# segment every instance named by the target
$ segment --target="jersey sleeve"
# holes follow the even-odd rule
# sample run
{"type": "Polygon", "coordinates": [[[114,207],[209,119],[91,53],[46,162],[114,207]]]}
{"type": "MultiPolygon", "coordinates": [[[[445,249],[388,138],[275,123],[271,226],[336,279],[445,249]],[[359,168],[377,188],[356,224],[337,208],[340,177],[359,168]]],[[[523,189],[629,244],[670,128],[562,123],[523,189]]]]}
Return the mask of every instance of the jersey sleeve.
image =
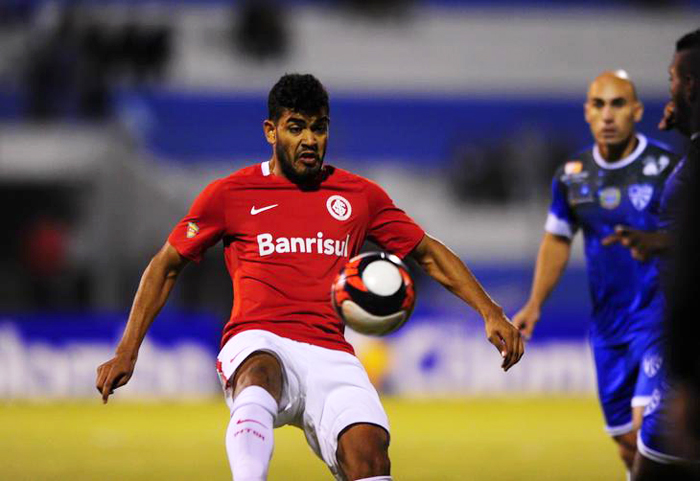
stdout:
{"type": "Polygon", "coordinates": [[[405,258],[418,244],[423,238],[425,234],[424,230],[402,210],[395,206],[392,200],[382,188],[373,182],[368,181],[367,193],[370,218],[368,233],[368,238],[389,252],[401,258],[405,258]]]}
{"type": "Polygon", "coordinates": [[[168,238],[168,242],[177,250],[179,254],[188,259],[199,262],[206,250],[218,242],[225,233],[225,221],[224,204],[222,200],[222,181],[215,181],[204,189],[194,201],[188,213],[174,228],[168,238]]]}
{"type": "Polygon", "coordinates": [[[560,179],[559,171],[555,176],[552,183],[552,199],[545,226],[545,231],[552,234],[569,238],[573,238],[578,228],[573,212],[567,200],[567,187],[560,179]]]}

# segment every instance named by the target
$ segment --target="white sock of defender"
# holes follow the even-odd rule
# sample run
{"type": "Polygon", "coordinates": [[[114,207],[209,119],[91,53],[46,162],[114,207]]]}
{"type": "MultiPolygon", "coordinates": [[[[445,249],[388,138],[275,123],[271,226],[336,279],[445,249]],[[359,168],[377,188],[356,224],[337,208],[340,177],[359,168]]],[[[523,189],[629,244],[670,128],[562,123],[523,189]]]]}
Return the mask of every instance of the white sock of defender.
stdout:
{"type": "Polygon", "coordinates": [[[366,478],[359,479],[354,481],[391,481],[394,479],[390,476],[385,476],[387,475],[383,476],[378,476],[366,478]]]}
{"type": "Polygon", "coordinates": [[[242,390],[234,401],[231,418],[226,433],[226,449],[234,481],[266,481],[268,470],[274,444],[273,437],[273,423],[278,409],[278,405],[274,398],[263,388],[256,386],[251,386],[242,390]]]}

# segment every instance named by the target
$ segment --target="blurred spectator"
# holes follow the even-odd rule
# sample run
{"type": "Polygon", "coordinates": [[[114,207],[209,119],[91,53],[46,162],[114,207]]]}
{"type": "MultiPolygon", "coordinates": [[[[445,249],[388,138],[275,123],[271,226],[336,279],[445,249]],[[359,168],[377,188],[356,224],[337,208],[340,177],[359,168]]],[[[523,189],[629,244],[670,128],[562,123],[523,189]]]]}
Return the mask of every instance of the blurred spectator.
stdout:
{"type": "Polygon", "coordinates": [[[234,40],[237,47],[245,54],[260,61],[280,59],[287,53],[290,36],[288,30],[285,11],[277,2],[270,0],[247,0],[240,6],[234,31],[234,40]]]}
{"type": "Polygon", "coordinates": [[[463,201],[484,202],[501,204],[507,202],[510,198],[512,189],[510,183],[507,179],[508,175],[507,163],[503,161],[508,158],[503,145],[483,147],[471,145],[458,145],[453,156],[453,169],[449,177],[459,199],[463,201]]]}
{"type": "Polygon", "coordinates": [[[408,12],[410,7],[413,3],[412,0],[342,0],[342,3],[353,11],[370,19],[384,19],[401,18],[408,12]]]}
{"type": "Polygon", "coordinates": [[[34,45],[31,49],[28,56],[29,62],[26,73],[25,83],[27,87],[28,100],[27,105],[29,117],[36,120],[48,120],[66,114],[69,108],[70,100],[74,93],[75,82],[80,54],[76,40],[75,23],[75,11],[71,9],[65,9],[59,12],[58,24],[54,29],[50,28],[45,32],[40,32],[34,39],[34,45]]]}
{"type": "Polygon", "coordinates": [[[35,5],[32,4],[24,0],[3,0],[0,4],[0,27],[9,26],[27,23],[31,18],[35,5]]]}
{"type": "Polygon", "coordinates": [[[171,27],[164,25],[141,25],[134,22],[108,27],[99,22],[81,23],[79,14],[84,12],[77,7],[62,8],[54,5],[50,12],[38,16],[36,22],[40,27],[32,39],[34,44],[27,56],[28,64],[25,74],[29,118],[44,120],[73,116],[82,118],[97,119],[108,117],[111,113],[111,91],[122,79],[137,85],[149,82],[157,82],[163,79],[171,54],[171,27]]]}

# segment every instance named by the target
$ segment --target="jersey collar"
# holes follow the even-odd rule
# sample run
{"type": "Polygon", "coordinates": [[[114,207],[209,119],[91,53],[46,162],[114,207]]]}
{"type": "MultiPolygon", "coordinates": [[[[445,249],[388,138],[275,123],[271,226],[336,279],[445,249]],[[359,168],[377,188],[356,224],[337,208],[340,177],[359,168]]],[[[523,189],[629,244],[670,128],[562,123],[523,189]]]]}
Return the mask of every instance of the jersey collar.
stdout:
{"type": "Polygon", "coordinates": [[[601,156],[597,143],[593,148],[593,156],[595,161],[601,168],[614,170],[622,168],[630,164],[636,160],[647,147],[647,138],[643,135],[637,132],[636,136],[638,144],[634,151],[626,157],[614,162],[608,162],[601,156]]]}
{"type": "Polygon", "coordinates": [[[270,165],[269,167],[270,160],[261,163],[262,176],[269,176],[270,174],[270,165]]]}

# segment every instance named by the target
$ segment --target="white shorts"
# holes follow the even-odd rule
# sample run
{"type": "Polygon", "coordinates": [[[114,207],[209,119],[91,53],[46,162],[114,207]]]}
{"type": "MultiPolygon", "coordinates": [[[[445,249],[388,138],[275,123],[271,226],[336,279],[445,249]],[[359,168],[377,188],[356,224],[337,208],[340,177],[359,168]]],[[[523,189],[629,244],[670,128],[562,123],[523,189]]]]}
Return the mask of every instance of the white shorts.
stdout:
{"type": "Polygon", "coordinates": [[[389,432],[389,423],[376,391],[370,382],[363,366],[355,356],[343,351],[324,348],[284,338],[263,330],[248,330],[235,335],[224,345],[218,356],[218,366],[227,405],[231,409],[233,405],[233,392],[228,383],[241,363],[253,353],[259,351],[269,352],[275,356],[281,364],[284,380],[279,410],[275,420],[275,428],[288,424],[303,428],[308,443],[316,454],[327,464],[337,478],[339,470],[336,455],[339,434],[347,427],[356,423],[368,423],[377,425],[389,432]]]}

